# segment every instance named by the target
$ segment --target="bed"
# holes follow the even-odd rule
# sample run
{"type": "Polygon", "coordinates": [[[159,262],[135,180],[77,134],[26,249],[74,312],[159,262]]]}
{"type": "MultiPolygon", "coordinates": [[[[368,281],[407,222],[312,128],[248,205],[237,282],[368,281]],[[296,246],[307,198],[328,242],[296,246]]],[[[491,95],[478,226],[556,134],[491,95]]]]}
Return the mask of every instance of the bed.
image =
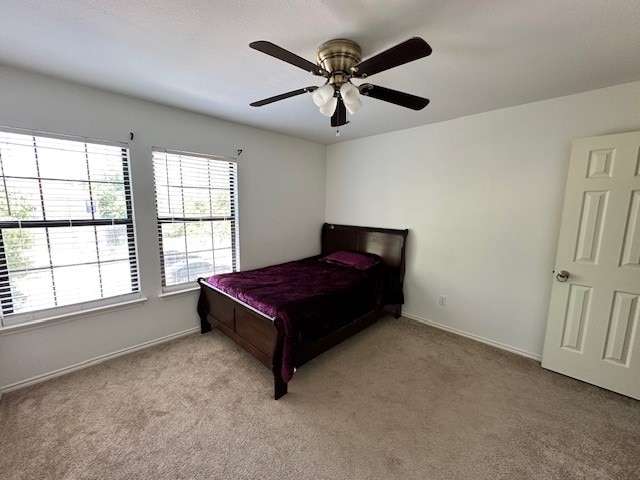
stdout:
{"type": "Polygon", "coordinates": [[[321,233],[321,252],[318,256],[255,270],[216,275],[207,279],[199,278],[200,294],[197,308],[201,323],[201,332],[205,333],[216,327],[272,371],[274,379],[274,398],[278,399],[287,393],[287,385],[296,369],[308,361],[372,324],[378,319],[390,313],[399,318],[404,298],[402,289],[405,267],[405,247],[408,230],[401,230],[330,224],[324,224],[321,233]]]}

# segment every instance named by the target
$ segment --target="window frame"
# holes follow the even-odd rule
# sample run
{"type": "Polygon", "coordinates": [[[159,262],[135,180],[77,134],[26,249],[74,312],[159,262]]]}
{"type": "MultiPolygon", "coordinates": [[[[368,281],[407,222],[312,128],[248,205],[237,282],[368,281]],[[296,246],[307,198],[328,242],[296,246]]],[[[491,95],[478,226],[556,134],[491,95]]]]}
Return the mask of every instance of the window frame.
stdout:
{"type": "MultiPolygon", "coordinates": [[[[204,222],[230,221],[231,225],[231,242],[232,272],[240,270],[239,237],[239,219],[237,158],[224,156],[172,149],[153,146],[152,155],[157,226],[161,275],[161,291],[163,295],[192,290],[195,286],[193,280],[167,285],[167,268],[165,264],[164,245],[162,230],[163,225],[180,223],[185,225],[204,222]],[[229,190],[231,210],[229,215],[196,216],[160,216],[158,204],[158,183],[156,175],[156,153],[186,157],[192,159],[203,159],[207,161],[227,163],[234,166],[229,174],[229,190]]],[[[184,256],[188,259],[190,253],[185,246],[184,256]]],[[[181,194],[185,193],[181,185],[181,194]]],[[[213,245],[212,253],[216,250],[213,245]]]]}
{"type": "MultiPolygon", "coordinates": [[[[85,219],[78,218],[46,220],[45,210],[43,206],[43,220],[0,220],[0,285],[10,285],[10,273],[4,246],[3,231],[14,229],[33,228],[43,229],[47,238],[47,250],[51,259],[52,248],[48,241],[50,228],[93,226],[91,227],[125,225],[131,286],[131,292],[99,297],[65,305],[40,308],[14,313],[14,299],[10,288],[0,290],[0,328],[14,327],[50,319],[59,319],[67,315],[75,316],[84,312],[98,311],[137,301],[142,299],[135,217],[133,203],[133,184],[131,176],[131,156],[128,143],[28,129],[0,126],[0,132],[5,133],[33,137],[35,162],[38,169],[38,145],[35,141],[35,137],[74,142],[84,145],[85,157],[88,163],[88,150],[90,145],[114,147],[119,148],[122,161],[123,186],[125,201],[126,218],[99,218],[85,219]]],[[[48,179],[40,176],[39,169],[38,174],[33,180],[37,180],[40,193],[40,204],[44,206],[45,198],[41,184],[48,179]]],[[[86,180],[66,179],[62,178],[57,180],[89,183],[90,202],[94,202],[90,175],[86,180]]],[[[0,163],[0,179],[7,192],[6,181],[2,163],[0,163]]],[[[98,256],[92,264],[103,265],[98,256]]],[[[51,269],[55,267],[51,262],[47,268],[51,269]]],[[[55,282],[52,278],[52,284],[55,290],[55,282]]]]}

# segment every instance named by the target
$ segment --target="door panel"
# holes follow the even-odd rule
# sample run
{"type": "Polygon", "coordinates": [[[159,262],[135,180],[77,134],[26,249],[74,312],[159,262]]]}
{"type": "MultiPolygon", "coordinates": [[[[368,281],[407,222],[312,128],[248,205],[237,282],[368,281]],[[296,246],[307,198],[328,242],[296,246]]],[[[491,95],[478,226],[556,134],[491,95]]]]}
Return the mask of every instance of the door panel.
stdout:
{"type": "Polygon", "coordinates": [[[621,267],[640,267],[640,190],[635,190],[632,194],[631,205],[629,212],[629,218],[627,222],[623,252],[620,264],[621,267]]]}
{"type": "Polygon", "coordinates": [[[584,331],[590,309],[591,287],[580,285],[571,285],[569,291],[568,306],[564,322],[564,328],[561,346],[564,348],[582,352],[584,331]]]}
{"type": "Polygon", "coordinates": [[[612,312],[609,324],[607,339],[603,359],[627,366],[629,357],[629,351],[634,340],[639,310],[638,307],[638,295],[635,295],[622,292],[615,292],[612,312]]]}
{"type": "Polygon", "coordinates": [[[602,235],[602,230],[605,220],[608,191],[589,191],[584,193],[582,208],[582,215],[576,248],[575,261],[597,264],[598,256],[602,235]]]}

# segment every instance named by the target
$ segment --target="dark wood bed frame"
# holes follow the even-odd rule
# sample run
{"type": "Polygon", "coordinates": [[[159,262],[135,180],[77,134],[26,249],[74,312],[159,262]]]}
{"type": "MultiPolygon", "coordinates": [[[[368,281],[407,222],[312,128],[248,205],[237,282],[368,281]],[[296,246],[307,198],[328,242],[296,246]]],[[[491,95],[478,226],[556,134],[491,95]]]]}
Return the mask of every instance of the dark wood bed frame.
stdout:
{"type": "MultiPolygon", "coordinates": [[[[284,327],[281,318],[271,318],[213,288],[203,279],[198,279],[201,289],[197,308],[201,321],[201,332],[206,333],[215,327],[251,354],[273,372],[276,400],[287,393],[287,384],[283,379],[281,374],[284,340],[284,327]]],[[[324,256],[340,250],[348,250],[375,254],[381,257],[385,264],[398,268],[400,282],[403,282],[405,267],[405,247],[408,230],[387,229],[329,224],[325,223],[322,228],[321,242],[322,246],[321,255],[324,256]]],[[[391,311],[397,319],[401,313],[401,305],[388,305],[355,319],[338,330],[294,352],[294,364],[296,368],[370,325],[391,311]]]]}

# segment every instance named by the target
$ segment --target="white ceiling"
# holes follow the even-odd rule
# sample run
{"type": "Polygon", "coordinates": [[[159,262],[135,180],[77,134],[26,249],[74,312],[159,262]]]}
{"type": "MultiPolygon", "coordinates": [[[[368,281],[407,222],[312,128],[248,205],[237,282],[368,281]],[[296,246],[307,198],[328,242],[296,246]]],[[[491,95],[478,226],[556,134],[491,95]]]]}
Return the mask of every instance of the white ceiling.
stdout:
{"type": "Polygon", "coordinates": [[[640,80],[640,1],[634,0],[305,0],[163,0],[0,0],[0,62],[258,127],[327,144],[440,121],[491,110],[632,81],[640,80]],[[415,35],[423,38],[433,47],[433,55],[366,79],[372,83],[430,98],[432,103],[419,113],[370,98],[363,98],[364,105],[338,137],[307,94],[257,108],[248,106],[251,102],[307,86],[323,84],[321,78],[247,47],[251,41],[267,40],[314,62],[318,44],[333,38],[348,38],[360,43],[365,59],[415,35]]]}

